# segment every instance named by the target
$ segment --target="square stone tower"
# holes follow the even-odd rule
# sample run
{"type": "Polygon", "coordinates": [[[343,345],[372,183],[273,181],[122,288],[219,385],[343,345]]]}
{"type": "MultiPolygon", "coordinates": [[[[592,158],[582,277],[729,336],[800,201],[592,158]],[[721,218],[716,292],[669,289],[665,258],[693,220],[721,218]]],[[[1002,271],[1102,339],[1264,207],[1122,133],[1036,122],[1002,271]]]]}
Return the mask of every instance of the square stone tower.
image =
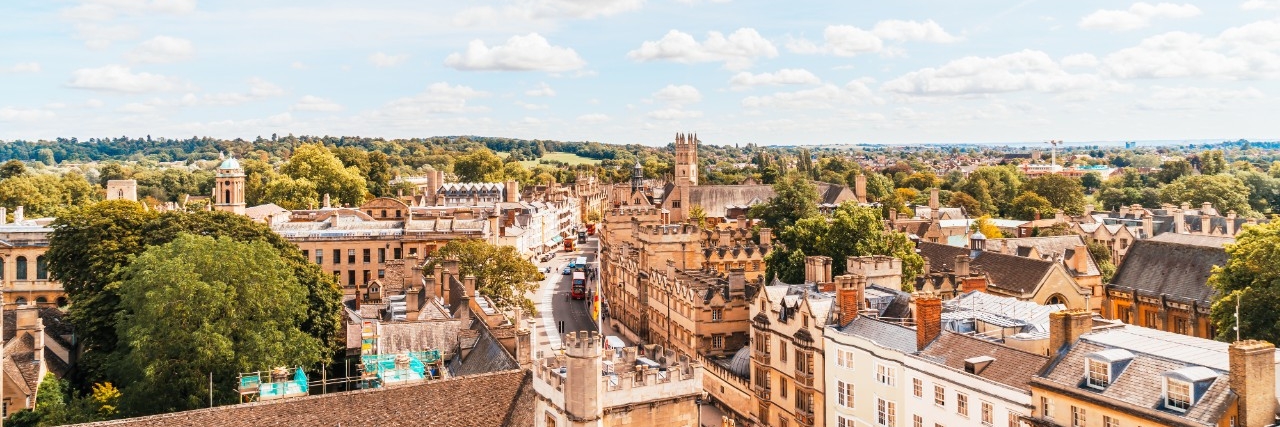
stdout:
{"type": "Polygon", "coordinates": [[[677,134],[675,142],[675,182],[677,186],[694,186],[698,185],[698,172],[697,149],[698,140],[696,134],[677,134]]]}

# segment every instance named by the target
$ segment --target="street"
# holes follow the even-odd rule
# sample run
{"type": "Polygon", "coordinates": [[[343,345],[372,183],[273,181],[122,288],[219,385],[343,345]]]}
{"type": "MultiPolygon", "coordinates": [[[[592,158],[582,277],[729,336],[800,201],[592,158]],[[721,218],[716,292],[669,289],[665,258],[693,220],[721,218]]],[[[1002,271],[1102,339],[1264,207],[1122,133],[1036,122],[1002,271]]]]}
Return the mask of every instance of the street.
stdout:
{"type": "MultiPolygon", "coordinates": [[[[562,275],[562,270],[577,257],[587,257],[589,268],[598,268],[597,258],[598,240],[593,236],[589,236],[587,242],[579,244],[578,251],[566,253],[561,250],[556,252],[555,258],[550,261],[537,263],[540,268],[552,267],[537,293],[530,296],[537,304],[540,320],[537,325],[537,348],[545,353],[561,348],[560,335],[568,332],[588,330],[598,331],[594,321],[591,316],[591,299],[573,300],[568,297],[571,286],[571,275],[562,275]]],[[[596,279],[591,279],[588,284],[588,288],[592,293],[596,288],[596,279]]]]}

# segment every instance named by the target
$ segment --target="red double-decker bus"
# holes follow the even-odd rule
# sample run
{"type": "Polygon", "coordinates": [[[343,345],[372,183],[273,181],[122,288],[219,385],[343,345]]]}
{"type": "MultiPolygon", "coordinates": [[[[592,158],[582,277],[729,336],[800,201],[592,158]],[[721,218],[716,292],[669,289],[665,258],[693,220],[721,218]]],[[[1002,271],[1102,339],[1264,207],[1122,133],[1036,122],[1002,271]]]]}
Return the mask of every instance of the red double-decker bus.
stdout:
{"type": "Polygon", "coordinates": [[[584,272],[580,271],[575,271],[572,276],[571,289],[571,297],[574,299],[584,299],[586,295],[586,277],[584,272]]]}

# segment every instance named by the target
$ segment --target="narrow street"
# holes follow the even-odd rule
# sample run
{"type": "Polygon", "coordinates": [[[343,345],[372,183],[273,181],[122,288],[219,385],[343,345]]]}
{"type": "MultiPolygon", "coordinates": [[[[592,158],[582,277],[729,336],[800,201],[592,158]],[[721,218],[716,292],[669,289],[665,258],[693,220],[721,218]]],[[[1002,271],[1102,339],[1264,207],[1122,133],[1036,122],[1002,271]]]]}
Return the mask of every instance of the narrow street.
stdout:
{"type": "MultiPolygon", "coordinates": [[[[537,305],[539,319],[536,326],[536,347],[545,354],[561,348],[561,333],[586,330],[599,331],[591,315],[591,294],[587,299],[575,300],[569,298],[571,283],[571,275],[563,274],[563,269],[577,257],[586,257],[590,268],[598,268],[597,256],[598,242],[595,236],[588,236],[587,242],[579,244],[577,251],[566,253],[562,250],[556,252],[556,257],[547,262],[541,262],[536,264],[545,271],[547,266],[551,269],[536,295],[530,295],[537,305]]],[[[591,279],[587,287],[592,293],[596,288],[596,280],[591,279]]]]}

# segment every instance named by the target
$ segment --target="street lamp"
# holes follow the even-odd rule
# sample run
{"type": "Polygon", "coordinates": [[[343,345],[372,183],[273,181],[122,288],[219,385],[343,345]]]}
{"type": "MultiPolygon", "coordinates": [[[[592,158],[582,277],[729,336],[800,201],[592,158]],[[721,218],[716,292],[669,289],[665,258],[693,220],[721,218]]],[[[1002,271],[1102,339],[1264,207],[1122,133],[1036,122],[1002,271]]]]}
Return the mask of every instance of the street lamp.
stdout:
{"type": "Polygon", "coordinates": [[[701,407],[705,401],[709,403],[708,399],[708,393],[704,391],[695,399],[695,403],[697,408],[696,417],[697,422],[696,427],[702,427],[703,425],[701,422],[701,407]]]}

